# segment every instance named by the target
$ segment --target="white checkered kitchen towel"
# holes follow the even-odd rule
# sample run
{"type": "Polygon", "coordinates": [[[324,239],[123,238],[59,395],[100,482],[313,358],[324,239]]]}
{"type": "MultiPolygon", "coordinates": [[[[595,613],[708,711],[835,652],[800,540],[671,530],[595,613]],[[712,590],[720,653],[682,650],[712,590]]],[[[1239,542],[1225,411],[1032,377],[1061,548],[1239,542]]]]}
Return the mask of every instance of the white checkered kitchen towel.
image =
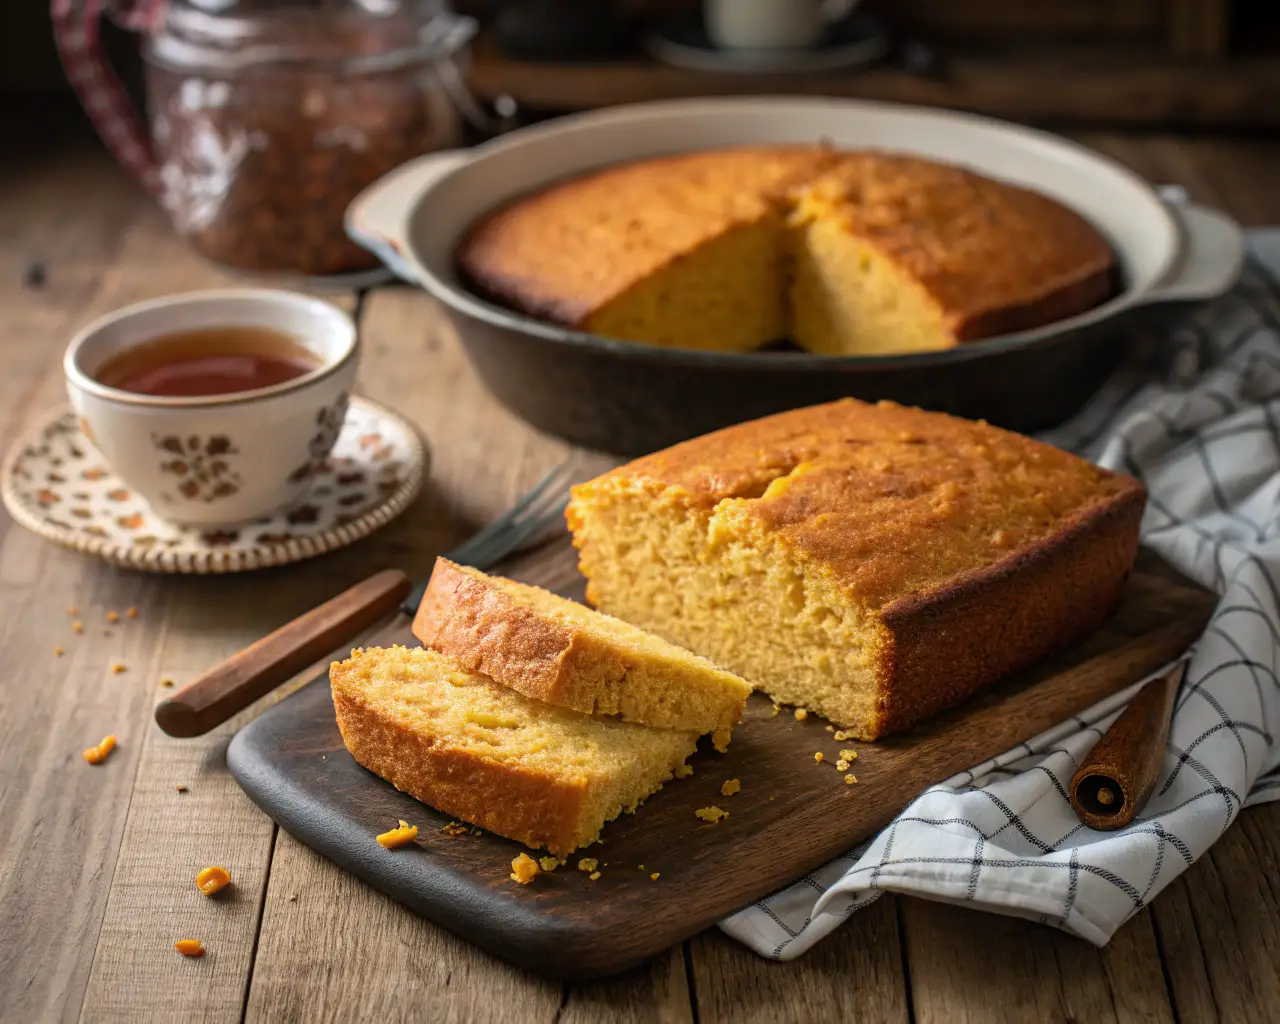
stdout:
{"type": "Polygon", "coordinates": [[[1214,617],[1197,646],[1175,708],[1162,776],[1144,812],[1126,829],[1103,834],[1083,826],[1070,808],[1066,789],[1081,759],[1116,717],[1136,686],[1003,755],[923,792],[894,822],[869,842],[721,922],[723,931],[772,960],[793,960],[886,890],[953,902],[1053,925],[1101,945],[1218,839],[1245,806],[1280,798],[1280,677],[1280,235],[1280,229],[1253,233],[1243,279],[1235,291],[1191,313],[1178,329],[1117,375],[1073,421],[1043,438],[1142,479],[1151,493],[1142,525],[1143,541],[1181,571],[1222,595],[1214,617]]]}

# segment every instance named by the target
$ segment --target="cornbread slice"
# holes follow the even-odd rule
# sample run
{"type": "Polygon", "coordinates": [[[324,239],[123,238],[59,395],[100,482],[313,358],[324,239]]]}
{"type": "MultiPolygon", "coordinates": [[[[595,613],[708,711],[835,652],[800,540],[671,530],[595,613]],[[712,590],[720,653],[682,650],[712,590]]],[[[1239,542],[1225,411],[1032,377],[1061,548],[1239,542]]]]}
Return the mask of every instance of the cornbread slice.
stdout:
{"type": "Polygon", "coordinates": [[[1114,608],[1133,563],[1146,493],[1140,484],[1044,444],[987,425],[899,406],[843,400],[727,428],[633,462],[575,488],[567,514],[592,604],[738,671],[776,700],[816,711],[863,740],[899,731],[1095,629],[1114,608]]]}
{"type": "Polygon", "coordinates": [[[439,558],[412,627],[419,641],[441,652],[467,671],[479,672],[527,696],[587,714],[620,715],[625,721],[702,733],[731,729],[740,720],[752,688],[749,683],[704,659],[640,629],[542,589],[466,568],[439,558]]]}
{"type": "Polygon", "coordinates": [[[957,167],[909,155],[818,146],[768,146],[714,150],[635,161],[553,184],[482,218],[462,241],[457,256],[460,267],[479,290],[530,315],[612,338],[691,349],[748,350],[788,335],[809,351],[825,354],[874,354],[939,349],[1054,322],[1102,303],[1115,290],[1115,258],[1105,238],[1080,216],[1047,196],[957,167]]]}
{"type": "Polygon", "coordinates": [[[577,713],[532,700],[482,676],[461,670],[436,651],[399,647],[353,651],[349,660],[331,665],[330,679],[337,720],[344,742],[356,761],[410,795],[444,813],[562,858],[596,839],[605,823],[635,808],[672,776],[696,747],[697,732],[646,727],[577,713]]]}

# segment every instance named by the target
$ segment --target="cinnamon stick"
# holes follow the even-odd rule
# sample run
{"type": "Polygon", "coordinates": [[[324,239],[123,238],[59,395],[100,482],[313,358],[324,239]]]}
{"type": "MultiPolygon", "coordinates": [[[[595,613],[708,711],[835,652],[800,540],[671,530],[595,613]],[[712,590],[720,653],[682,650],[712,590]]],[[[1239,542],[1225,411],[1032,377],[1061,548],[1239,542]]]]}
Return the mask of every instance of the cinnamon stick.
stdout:
{"type": "Polygon", "coordinates": [[[1107,831],[1119,829],[1130,823],[1143,807],[1153,790],[1161,769],[1175,699],[1187,667],[1185,658],[1164,675],[1150,682],[1139,691],[1075,773],[1069,789],[1071,804],[1081,821],[1093,829],[1107,831]]]}

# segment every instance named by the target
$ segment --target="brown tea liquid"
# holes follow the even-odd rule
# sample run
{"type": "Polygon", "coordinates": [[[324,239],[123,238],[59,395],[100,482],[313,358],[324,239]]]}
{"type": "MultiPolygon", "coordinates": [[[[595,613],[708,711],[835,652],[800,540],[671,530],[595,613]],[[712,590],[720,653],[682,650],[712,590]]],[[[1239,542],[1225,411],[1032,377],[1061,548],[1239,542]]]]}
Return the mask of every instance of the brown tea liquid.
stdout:
{"type": "Polygon", "coordinates": [[[301,377],[320,367],[320,358],[287,333],[258,326],[219,326],[175,332],[150,339],[111,357],[93,376],[104,385],[138,394],[166,397],[195,397],[230,394],[261,389],[301,377]]]}

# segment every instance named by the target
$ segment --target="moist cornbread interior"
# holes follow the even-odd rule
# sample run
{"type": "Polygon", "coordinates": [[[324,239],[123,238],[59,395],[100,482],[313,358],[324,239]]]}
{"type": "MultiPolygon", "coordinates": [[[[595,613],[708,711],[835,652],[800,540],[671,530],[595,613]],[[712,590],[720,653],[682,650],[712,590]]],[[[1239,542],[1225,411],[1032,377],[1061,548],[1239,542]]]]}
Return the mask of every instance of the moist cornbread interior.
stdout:
{"type": "Polygon", "coordinates": [[[706,656],[740,674],[778,701],[804,706],[867,740],[903,727],[1097,625],[1113,605],[1132,562],[1145,493],[1139,484],[1046,445],[986,425],[884,403],[873,406],[847,400],[732,427],[643,458],[575,488],[567,514],[592,604],[706,656]]]}
{"type": "Polygon", "coordinates": [[[354,650],[350,659],[331,665],[330,678],[337,720],[345,745],[357,761],[403,791],[449,815],[562,857],[595,840],[604,824],[625,811],[630,812],[674,774],[695,747],[698,733],[640,726],[563,709],[532,700],[485,677],[461,670],[436,651],[398,647],[354,650]]]}
{"type": "Polygon", "coordinates": [[[560,183],[483,218],[467,236],[457,253],[462,270],[483,292],[535,316],[612,338],[694,349],[744,352],[788,336],[813,353],[879,354],[948,348],[968,340],[1031,328],[1081,312],[1106,299],[1113,289],[1114,258],[1105,240],[1080,216],[1042,195],[957,168],[910,156],[812,146],[780,146],[711,151],[634,162],[560,183]]]}
{"type": "Polygon", "coordinates": [[[702,733],[731,729],[740,719],[752,686],[702,657],[632,625],[539,588],[439,559],[413,625],[415,636],[464,668],[481,673],[530,697],[589,714],[620,715],[624,720],[657,727],[691,730],[702,733]]]}

